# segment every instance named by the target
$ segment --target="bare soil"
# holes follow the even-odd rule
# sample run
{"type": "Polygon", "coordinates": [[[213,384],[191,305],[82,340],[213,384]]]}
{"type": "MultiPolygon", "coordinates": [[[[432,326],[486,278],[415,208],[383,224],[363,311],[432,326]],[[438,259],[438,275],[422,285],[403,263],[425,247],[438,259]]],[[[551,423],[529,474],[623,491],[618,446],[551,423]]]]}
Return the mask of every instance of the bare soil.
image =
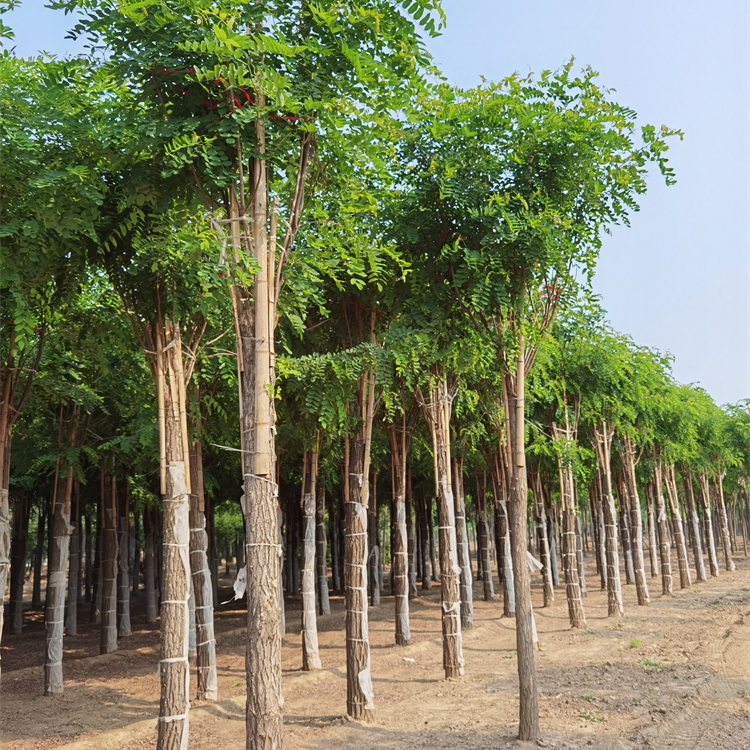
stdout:
{"type": "MultiPolygon", "coordinates": [[[[518,691],[514,620],[501,617],[502,602],[475,601],[473,629],[464,632],[465,677],[449,681],[443,680],[438,587],[411,602],[412,645],[398,648],[393,642],[393,599],[385,596],[380,607],[370,608],[370,632],[377,721],[369,726],[347,720],[343,598],[331,597],[332,614],[318,619],[323,671],[301,672],[300,601],[287,600],[287,638],[282,653],[285,702],[285,746],[286,750],[355,748],[359,750],[428,748],[487,749],[542,747],[572,750],[745,750],[750,747],[750,560],[739,557],[737,570],[663,598],[659,580],[651,579],[652,606],[637,607],[634,586],[623,586],[625,616],[608,619],[606,598],[588,560],[589,593],[584,602],[588,627],[584,632],[569,629],[564,589],[558,587],[554,607],[543,609],[537,575],[533,595],[540,646],[536,659],[542,738],[538,743],[520,743],[516,738],[518,691]]],[[[154,747],[159,694],[158,665],[158,626],[146,627],[142,600],[134,600],[133,633],[114,654],[98,656],[98,627],[82,622],[79,635],[65,638],[65,695],[54,699],[42,697],[44,638],[41,612],[31,612],[23,636],[4,635],[2,690],[0,694],[0,747],[4,750],[143,750],[154,747]]],[[[244,748],[244,613],[238,604],[219,606],[216,618],[220,702],[191,704],[190,748],[244,748]]],[[[86,605],[78,617],[89,619],[86,605]]]]}

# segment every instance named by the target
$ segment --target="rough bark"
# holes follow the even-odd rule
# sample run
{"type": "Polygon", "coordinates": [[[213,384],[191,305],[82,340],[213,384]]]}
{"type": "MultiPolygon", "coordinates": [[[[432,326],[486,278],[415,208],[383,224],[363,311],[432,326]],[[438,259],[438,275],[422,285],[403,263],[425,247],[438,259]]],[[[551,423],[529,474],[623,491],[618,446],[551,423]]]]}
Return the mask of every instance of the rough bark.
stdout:
{"type": "Polygon", "coordinates": [[[302,549],[303,559],[301,581],[302,596],[301,627],[302,653],[302,671],[321,669],[321,664],[318,645],[315,592],[315,560],[316,554],[315,531],[315,515],[318,462],[318,448],[305,451],[304,458],[301,505],[303,517],[303,542],[302,549]]]}
{"type": "Polygon", "coordinates": [[[722,469],[714,481],[714,496],[718,513],[719,525],[724,553],[725,567],[726,571],[734,571],[736,567],[732,558],[732,548],[729,531],[727,512],[723,489],[723,478],[725,473],[722,469]]]}
{"type": "Polygon", "coordinates": [[[670,464],[666,469],[665,481],[668,495],[672,522],[672,530],[677,553],[681,589],[688,588],[691,586],[688,556],[681,520],[674,469],[674,465],[670,464]]]}
{"type": "Polygon", "coordinates": [[[647,606],[650,602],[646,579],[643,546],[643,533],[640,500],[638,494],[635,470],[636,463],[635,456],[635,448],[632,439],[627,435],[623,439],[623,447],[620,452],[621,462],[623,466],[624,496],[630,517],[631,540],[634,574],[638,605],[647,606]]]}
{"type": "Polygon", "coordinates": [[[649,553],[651,576],[652,578],[658,576],[659,566],[657,559],[656,523],[655,508],[655,502],[652,493],[648,492],[647,486],[647,513],[649,540],[649,553]]]}
{"type": "Polygon", "coordinates": [[[454,487],[456,530],[459,560],[461,570],[460,579],[461,623],[463,630],[472,627],[473,621],[473,575],[471,565],[468,534],[466,519],[466,508],[463,481],[463,458],[454,458],[454,487]]]}
{"type": "Polygon", "coordinates": [[[606,549],[607,584],[608,598],[608,616],[618,616],[622,614],[623,610],[617,541],[617,522],[612,485],[610,451],[613,431],[603,420],[595,433],[594,444],[599,470],[600,496],[604,519],[604,533],[606,549]]]}
{"type": "MultiPolygon", "coordinates": [[[[218,689],[216,662],[216,644],[214,630],[214,611],[212,578],[208,560],[208,535],[206,529],[205,498],[203,484],[203,469],[202,446],[199,439],[190,444],[190,466],[191,490],[189,506],[190,540],[190,566],[192,578],[192,587],[195,604],[197,685],[196,700],[217,701],[218,689]]],[[[196,432],[200,435],[200,422],[196,421],[196,432]]]]}
{"type": "Polygon", "coordinates": [[[619,515],[620,536],[622,548],[626,578],[626,584],[630,585],[635,583],[635,578],[633,560],[633,552],[628,509],[629,507],[629,500],[624,484],[624,478],[618,473],[615,478],[619,515]]]}
{"type": "Polygon", "coordinates": [[[662,584],[662,595],[672,595],[672,576],[670,546],[670,538],[667,523],[665,504],[662,487],[662,469],[661,462],[657,460],[654,470],[654,480],[653,484],[655,515],[658,535],[662,584]]]}
{"type": "MultiPolygon", "coordinates": [[[[374,717],[374,698],[370,668],[370,654],[368,630],[367,565],[368,556],[367,537],[369,487],[365,445],[367,436],[361,431],[350,440],[347,439],[345,449],[345,463],[348,480],[344,498],[346,512],[345,523],[345,595],[346,617],[347,681],[347,713],[352,719],[370,722],[374,717]]],[[[365,389],[361,383],[360,393],[365,389]]],[[[365,401],[362,394],[359,401],[365,401]]]]}
{"type": "Polygon", "coordinates": [[[709,486],[709,478],[707,472],[703,472],[699,475],[700,497],[701,503],[703,510],[705,531],[708,543],[707,548],[709,563],[710,573],[712,577],[718,577],[719,573],[718,563],[712,519],[711,496],[709,486]]]}
{"type": "Polygon", "coordinates": [[[442,618],[443,667],[446,679],[463,675],[464,660],[462,653],[462,641],[460,607],[460,570],[458,559],[454,503],[450,461],[450,418],[452,406],[452,394],[449,390],[444,376],[435,371],[428,404],[419,391],[417,392],[422,410],[431,432],[438,513],[438,544],[439,548],[442,618]]]}
{"type": "Polygon", "coordinates": [[[66,575],[69,551],[70,519],[73,472],[70,467],[64,466],[62,458],[58,457],[56,471],[54,494],[52,504],[51,533],[51,543],[48,556],[48,568],[45,619],[46,641],[44,672],[45,677],[44,692],[46,696],[63,695],[63,671],[62,666],[63,648],[64,611],[66,588],[66,575]]]}
{"type": "Polygon", "coordinates": [[[117,651],[117,622],[116,618],[117,604],[117,564],[118,550],[117,527],[117,486],[115,477],[107,475],[103,485],[101,535],[102,539],[101,556],[101,610],[100,653],[105,654],[117,651]]]}
{"type": "Polygon", "coordinates": [[[481,570],[483,587],[483,597],[485,601],[494,601],[494,589],[491,570],[490,560],[489,535],[487,521],[486,496],[486,472],[476,474],[477,492],[475,506],[478,534],[478,563],[481,570]]]}
{"type": "Polygon", "coordinates": [[[389,424],[387,428],[391,452],[392,470],[392,480],[395,523],[392,546],[392,587],[395,609],[395,641],[397,645],[404,646],[410,643],[409,596],[408,574],[409,570],[405,496],[406,490],[406,456],[408,448],[408,436],[406,430],[406,420],[404,415],[400,431],[394,424],[389,424]]]}
{"type": "Polygon", "coordinates": [[[515,590],[517,663],[519,680],[519,739],[523,741],[535,741],[539,736],[538,697],[534,656],[534,629],[530,589],[530,579],[527,558],[527,505],[528,497],[526,471],[524,420],[525,372],[525,350],[523,337],[520,337],[516,373],[514,378],[509,374],[505,376],[504,393],[506,420],[507,469],[510,474],[510,489],[508,501],[508,515],[515,590]]]}
{"type": "Polygon", "coordinates": [[[129,485],[126,479],[121,485],[118,500],[118,560],[117,601],[117,628],[119,637],[127,637],[131,636],[130,603],[130,570],[129,563],[130,541],[130,530],[129,485]]]}
{"type": "Polygon", "coordinates": [[[557,457],[562,507],[562,547],[563,569],[566,585],[566,595],[570,625],[574,628],[585,628],[586,624],[582,601],[576,545],[576,514],[574,481],[572,464],[564,458],[570,451],[575,440],[575,432],[568,423],[563,427],[553,424],[553,436],[559,447],[557,457]]]}
{"type": "Polygon", "coordinates": [[[187,415],[180,329],[176,322],[167,322],[163,335],[158,331],[156,374],[160,424],[162,512],[162,561],[160,617],[161,621],[161,649],[159,667],[161,689],[157,744],[157,750],[182,750],[186,747],[189,728],[190,671],[189,667],[190,579],[190,533],[189,514],[190,476],[187,415]]]}
{"type": "Polygon", "coordinates": [[[417,513],[420,532],[421,586],[422,590],[431,590],[430,562],[429,560],[430,554],[430,546],[428,532],[427,505],[424,494],[420,488],[417,494],[417,513]]]}
{"type": "Polygon", "coordinates": [[[534,505],[536,524],[536,529],[542,567],[541,571],[543,590],[543,606],[548,607],[554,603],[554,591],[550,563],[550,554],[547,531],[547,521],[540,472],[536,470],[529,472],[534,500],[534,505]]]}

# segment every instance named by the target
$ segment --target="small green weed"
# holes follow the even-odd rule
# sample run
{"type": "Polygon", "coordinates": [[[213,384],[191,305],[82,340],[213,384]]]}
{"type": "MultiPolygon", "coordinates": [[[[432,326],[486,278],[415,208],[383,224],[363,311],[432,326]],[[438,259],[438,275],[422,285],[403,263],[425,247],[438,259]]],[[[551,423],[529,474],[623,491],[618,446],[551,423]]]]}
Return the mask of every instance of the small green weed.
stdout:
{"type": "Polygon", "coordinates": [[[592,702],[595,700],[594,696],[589,694],[585,694],[587,695],[582,695],[581,698],[591,703],[592,702]]]}
{"type": "Polygon", "coordinates": [[[595,634],[595,631],[594,630],[590,628],[587,628],[584,630],[584,634],[587,635],[591,635],[595,634]]]}
{"type": "Polygon", "coordinates": [[[237,680],[233,680],[230,684],[230,689],[232,689],[239,686],[242,682],[242,680],[238,679],[237,680]]]}
{"type": "Polygon", "coordinates": [[[505,656],[505,658],[510,659],[514,658],[516,657],[516,653],[515,651],[511,651],[510,653],[505,656]]]}
{"type": "Polygon", "coordinates": [[[592,715],[589,711],[581,710],[578,715],[583,718],[597,723],[602,721],[603,717],[592,715]]]}
{"type": "Polygon", "coordinates": [[[642,642],[638,639],[634,638],[630,640],[629,644],[629,648],[631,649],[635,649],[641,646],[642,642]]]}
{"type": "Polygon", "coordinates": [[[647,668],[652,668],[657,670],[661,672],[665,671],[669,671],[671,668],[660,663],[649,659],[644,657],[638,662],[643,666],[647,668]]]}

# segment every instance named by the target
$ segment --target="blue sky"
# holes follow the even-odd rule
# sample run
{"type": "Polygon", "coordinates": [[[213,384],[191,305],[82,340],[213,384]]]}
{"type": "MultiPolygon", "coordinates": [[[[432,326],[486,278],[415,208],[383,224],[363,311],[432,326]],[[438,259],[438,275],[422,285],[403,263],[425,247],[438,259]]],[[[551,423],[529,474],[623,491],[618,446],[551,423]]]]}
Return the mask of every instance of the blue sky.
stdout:
{"type": "MultiPolygon", "coordinates": [[[[681,382],[699,382],[720,404],[750,397],[750,15],[748,3],[732,0],[709,3],[692,0],[631,0],[625,4],[598,0],[443,0],[449,24],[440,38],[427,42],[437,64],[450,82],[463,86],[477,85],[482,77],[497,80],[511,73],[556,69],[574,55],[578,66],[590,65],[599,72],[602,85],[616,89],[617,100],[637,111],[641,124],[668,125],[685,131],[685,141],[675,143],[669,155],[679,182],[667,189],[655,175],[630,228],[616,228],[605,241],[594,283],[613,326],[642,344],[671,352],[675,358],[674,373],[681,382]]],[[[44,8],[44,0],[28,0],[5,18],[16,32],[16,54],[26,56],[42,50],[61,55],[81,52],[81,46],[63,38],[72,19],[44,8]]]]}

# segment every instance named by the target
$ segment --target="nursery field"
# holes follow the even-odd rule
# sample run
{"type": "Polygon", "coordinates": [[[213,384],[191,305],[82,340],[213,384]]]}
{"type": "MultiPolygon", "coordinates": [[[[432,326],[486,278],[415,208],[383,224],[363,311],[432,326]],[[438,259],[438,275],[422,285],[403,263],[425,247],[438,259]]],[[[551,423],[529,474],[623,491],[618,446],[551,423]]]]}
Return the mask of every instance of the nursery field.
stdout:
{"type": "MultiPolygon", "coordinates": [[[[587,628],[581,632],[569,628],[564,592],[558,587],[554,606],[543,609],[538,579],[532,592],[540,646],[536,654],[542,737],[536,744],[517,741],[518,686],[514,620],[502,617],[502,600],[482,602],[480,585],[475,585],[474,627],[463,634],[466,675],[446,682],[441,666],[439,587],[411,601],[411,646],[393,646],[393,597],[384,596],[379,607],[370,608],[370,638],[377,721],[369,725],[347,720],[343,598],[331,596],[331,614],[318,619],[322,671],[301,672],[300,601],[287,600],[287,636],[282,651],[286,748],[357,748],[363,750],[427,748],[495,749],[517,747],[682,750],[735,750],[750,746],[750,566],[748,558],[737,557],[737,569],[669,597],[659,597],[656,577],[648,583],[653,598],[649,607],[636,607],[634,586],[624,586],[625,616],[607,618],[607,596],[595,582],[593,564],[587,559],[590,587],[585,603],[587,628]]],[[[86,625],[65,643],[66,694],[52,699],[43,697],[44,632],[38,611],[21,636],[10,636],[3,642],[4,675],[0,748],[4,750],[145,750],[154,746],[159,703],[158,626],[145,629],[142,601],[134,599],[133,634],[114,654],[99,656],[99,627],[86,625]]],[[[239,604],[216,609],[219,702],[192,702],[190,717],[190,748],[242,747],[245,732],[244,613],[239,604]]],[[[223,588],[221,600],[229,599],[229,588],[223,588]]]]}

